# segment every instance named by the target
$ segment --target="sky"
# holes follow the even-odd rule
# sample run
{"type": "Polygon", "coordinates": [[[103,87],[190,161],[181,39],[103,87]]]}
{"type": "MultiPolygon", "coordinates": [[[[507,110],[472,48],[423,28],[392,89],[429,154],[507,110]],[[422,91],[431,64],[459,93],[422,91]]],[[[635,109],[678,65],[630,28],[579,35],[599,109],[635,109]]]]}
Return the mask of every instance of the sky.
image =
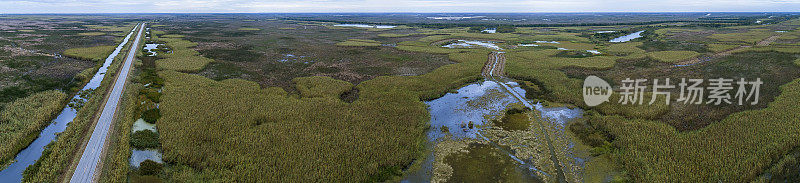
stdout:
{"type": "Polygon", "coordinates": [[[457,0],[295,0],[291,1],[261,0],[0,0],[0,14],[29,13],[336,13],[359,12],[404,12],[427,13],[460,13],[464,12],[487,13],[584,12],[800,12],[800,0],[457,0]]]}

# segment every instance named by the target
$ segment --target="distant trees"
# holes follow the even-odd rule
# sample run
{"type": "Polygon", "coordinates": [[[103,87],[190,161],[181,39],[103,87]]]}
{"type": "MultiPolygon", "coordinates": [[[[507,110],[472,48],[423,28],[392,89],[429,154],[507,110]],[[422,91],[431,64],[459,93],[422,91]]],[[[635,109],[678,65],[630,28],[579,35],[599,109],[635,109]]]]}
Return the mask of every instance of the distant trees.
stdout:
{"type": "Polygon", "coordinates": [[[501,25],[497,27],[496,32],[499,33],[511,33],[515,32],[515,26],[511,25],[501,25]]]}
{"type": "Polygon", "coordinates": [[[511,25],[499,25],[495,28],[496,27],[482,26],[473,26],[466,32],[475,33],[481,33],[485,30],[490,29],[495,29],[496,31],[496,33],[511,33],[515,32],[516,28],[515,26],[511,25]]]}

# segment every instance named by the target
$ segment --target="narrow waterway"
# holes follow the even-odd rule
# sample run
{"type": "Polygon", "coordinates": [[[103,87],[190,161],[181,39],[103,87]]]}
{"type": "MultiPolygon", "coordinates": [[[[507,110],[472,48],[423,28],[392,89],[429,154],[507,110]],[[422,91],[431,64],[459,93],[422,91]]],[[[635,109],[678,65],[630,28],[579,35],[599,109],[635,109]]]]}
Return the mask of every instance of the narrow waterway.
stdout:
{"type": "Polygon", "coordinates": [[[638,38],[642,37],[643,36],[639,35],[645,31],[640,31],[633,33],[623,36],[615,38],[609,41],[610,42],[625,42],[638,38]]]}
{"type": "MultiPolygon", "coordinates": [[[[77,115],[77,110],[68,106],[65,106],[57,117],[40,133],[38,138],[33,141],[29,146],[16,155],[14,160],[15,162],[0,172],[0,182],[21,182],[23,171],[29,166],[35,163],[41,156],[45,146],[57,139],[57,134],[65,130],[67,126],[77,115]]],[[[126,44],[136,28],[134,28],[116,48],[105,60],[103,64],[89,82],[83,87],[81,91],[96,89],[101,83],[109,67],[115,58],[126,44]]],[[[71,99],[78,100],[88,101],[89,100],[76,95],[71,99]]]]}

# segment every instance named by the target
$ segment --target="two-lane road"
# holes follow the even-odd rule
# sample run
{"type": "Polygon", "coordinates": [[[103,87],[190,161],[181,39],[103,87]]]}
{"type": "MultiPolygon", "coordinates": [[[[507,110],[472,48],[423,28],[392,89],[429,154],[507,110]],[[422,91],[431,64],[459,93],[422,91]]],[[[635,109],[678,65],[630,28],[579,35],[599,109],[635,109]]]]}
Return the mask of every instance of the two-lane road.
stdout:
{"type": "Polygon", "coordinates": [[[109,130],[116,113],[128,76],[140,42],[140,38],[146,24],[143,23],[139,25],[139,29],[122,66],[119,71],[111,91],[108,95],[107,99],[89,140],[82,154],[79,162],[69,182],[83,183],[86,182],[92,182],[96,181],[95,177],[96,171],[101,159],[109,130]]]}

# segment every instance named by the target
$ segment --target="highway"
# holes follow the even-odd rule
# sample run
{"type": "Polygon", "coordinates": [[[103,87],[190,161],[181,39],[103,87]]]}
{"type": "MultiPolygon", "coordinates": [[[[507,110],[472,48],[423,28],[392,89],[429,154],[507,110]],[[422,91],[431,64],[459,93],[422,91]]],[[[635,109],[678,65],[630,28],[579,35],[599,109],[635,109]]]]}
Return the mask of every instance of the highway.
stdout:
{"type": "Polygon", "coordinates": [[[137,51],[140,47],[140,40],[145,24],[143,23],[138,26],[139,29],[121,68],[120,69],[103,108],[89,140],[82,154],[79,162],[69,182],[97,182],[95,175],[103,153],[108,133],[115,115],[130,71],[137,51]]]}

